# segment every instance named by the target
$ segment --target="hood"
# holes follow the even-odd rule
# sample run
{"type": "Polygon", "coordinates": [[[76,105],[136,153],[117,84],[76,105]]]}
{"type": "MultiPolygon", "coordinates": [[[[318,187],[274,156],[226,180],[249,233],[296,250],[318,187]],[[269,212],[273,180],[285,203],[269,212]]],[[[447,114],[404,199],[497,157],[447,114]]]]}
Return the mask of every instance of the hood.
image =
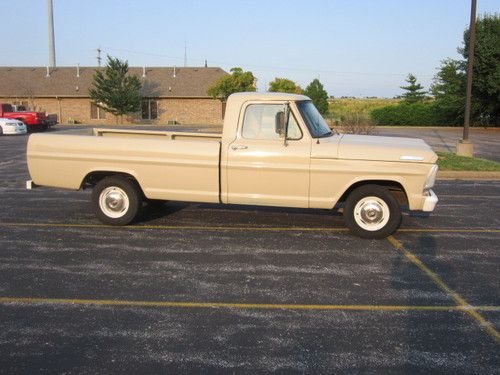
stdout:
{"type": "Polygon", "coordinates": [[[398,162],[412,162],[435,163],[437,160],[437,156],[426,142],[421,139],[413,138],[389,137],[361,135],[346,135],[348,134],[321,139],[319,145],[313,144],[312,158],[333,158],[357,160],[372,160],[398,162]]]}

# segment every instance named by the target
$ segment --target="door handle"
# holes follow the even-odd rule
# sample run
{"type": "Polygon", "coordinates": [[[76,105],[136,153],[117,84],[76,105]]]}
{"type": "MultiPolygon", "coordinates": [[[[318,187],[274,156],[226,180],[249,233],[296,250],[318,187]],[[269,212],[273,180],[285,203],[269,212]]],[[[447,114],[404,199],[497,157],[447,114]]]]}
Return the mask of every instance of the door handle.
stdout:
{"type": "Polygon", "coordinates": [[[247,149],[248,147],[249,146],[241,145],[232,145],[231,148],[233,150],[247,149]]]}

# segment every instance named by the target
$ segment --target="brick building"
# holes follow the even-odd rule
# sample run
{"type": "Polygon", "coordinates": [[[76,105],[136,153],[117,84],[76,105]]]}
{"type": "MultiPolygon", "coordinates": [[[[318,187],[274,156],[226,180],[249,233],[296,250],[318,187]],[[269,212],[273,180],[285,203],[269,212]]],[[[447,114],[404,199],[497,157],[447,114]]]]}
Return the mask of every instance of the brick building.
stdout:
{"type": "MultiPolygon", "coordinates": [[[[59,67],[55,68],[35,67],[0,67],[0,102],[15,104],[23,104],[32,110],[36,110],[57,114],[59,123],[107,124],[116,122],[114,115],[104,111],[91,102],[88,91],[92,84],[95,67],[59,67]]],[[[214,83],[227,73],[220,68],[204,67],[177,67],[130,67],[129,73],[138,76],[143,83],[142,95],[143,95],[142,111],[124,119],[124,123],[137,123],[160,124],[174,123],[185,124],[221,124],[223,115],[223,107],[220,101],[207,96],[207,89],[214,83]]]]}

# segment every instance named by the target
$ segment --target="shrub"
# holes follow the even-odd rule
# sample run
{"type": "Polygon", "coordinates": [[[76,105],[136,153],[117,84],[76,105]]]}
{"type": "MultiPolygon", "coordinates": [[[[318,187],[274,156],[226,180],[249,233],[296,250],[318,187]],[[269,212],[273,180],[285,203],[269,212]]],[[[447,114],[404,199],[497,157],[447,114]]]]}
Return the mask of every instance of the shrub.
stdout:
{"type": "Polygon", "coordinates": [[[340,133],[347,134],[364,134],[368,135],[376,133],[375,128],[373,124],[370,119],[365,116],[361,114],[354,115],[345,116],[345,118],[335,127],[340,133]]]}
{"type": "Polygon", "coordinates": [[[370,113],[371,117],[375,124],[380,125],[393,125],[426,126],[444,125],[451,126],[457,126],[460,124],[445,116],[445,112],[434,102],[428,102],[406,103],[403,102],[397,105],[393,105],[375,109],[370,113]]]}
{"type": "Polygon", "coordinates": [[[357,114],[362,115],[369,116],[370,112],[374,109],[391,105],[399,104],[400,99],[365,98],[364,98],[337,98],[329,101],[329,113],[333,119],[340,120],[350,116],[357,115],[357,114]]]}

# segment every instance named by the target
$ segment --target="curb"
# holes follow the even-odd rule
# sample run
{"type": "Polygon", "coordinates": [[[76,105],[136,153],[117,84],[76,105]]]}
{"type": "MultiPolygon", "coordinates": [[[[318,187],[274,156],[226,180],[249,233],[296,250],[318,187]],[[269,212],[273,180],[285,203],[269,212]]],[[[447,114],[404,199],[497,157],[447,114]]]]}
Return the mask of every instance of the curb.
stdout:
{"type": "Polygon", "coordinates": [[[452,179],[461,180],[500,180],[500,172],[496,171],[442,171],[438,171],[437,179],[442,180],[454,180],[452,179]]]}
{"type": "MultiPolygon", "coordinates": [[[[413,126],[407,125],[409,126],[393,125],[375,125],[375,129],[405,129],[409,130],[416,129],[420,130],[424,129],[433,130],[454,130],[463,131],[463,126],[413,126]]],[[[490,127],[470,127],[469,130],[470,132],[481,131],[491,131],[496,132],[500,131],[499,127],[488,126],[490,127]]]]}

